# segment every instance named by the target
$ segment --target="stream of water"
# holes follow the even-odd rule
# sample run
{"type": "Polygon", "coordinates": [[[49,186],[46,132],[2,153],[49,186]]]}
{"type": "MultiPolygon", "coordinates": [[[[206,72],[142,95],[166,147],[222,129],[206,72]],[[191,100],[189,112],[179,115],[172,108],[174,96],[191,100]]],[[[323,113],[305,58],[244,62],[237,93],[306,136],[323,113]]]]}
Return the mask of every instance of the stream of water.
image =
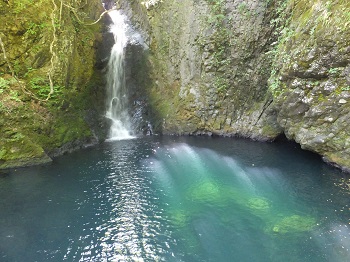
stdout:
{"type": "Polygon", "coordinates": [[[109,118],[112,122],[109,135],[109,140],[119,140],[132,138],[131,133],[130,118],[128,110],[128,95],[125,81],[124,66],[124,56],[125,58],[124,50],[129,40],[129,38],[127,34],[128,28],[126,21],[127,17],[117,10],[109,12],[112,22],[110,29],[113,34],[115,42],[112,48],[107,68],[107,72],[106,76],[107,80],[107,99],[106,117],[109,118]]]}
{"type": "Polygon", "coordinates": [[[295,144],[283,143],[272,144],[253,142],[241,139],[190,137],[145,137],[129,140],[115,141],[57,158],[51,165],[13,170],[0,175],[0,261],[191,261],[322,261],[341,262],[350,260],[350,229],[349,192],[338,185],[345,174],[323,163],[317,155],[300,150],[295,144]]]}

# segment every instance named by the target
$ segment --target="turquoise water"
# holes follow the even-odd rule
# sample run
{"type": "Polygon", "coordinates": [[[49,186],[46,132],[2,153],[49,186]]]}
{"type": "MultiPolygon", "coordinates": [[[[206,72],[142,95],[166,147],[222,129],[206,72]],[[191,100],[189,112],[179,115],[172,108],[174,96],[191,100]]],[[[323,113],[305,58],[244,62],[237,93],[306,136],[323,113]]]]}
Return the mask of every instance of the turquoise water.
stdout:
{"type": "Polygon", "coordinates": [[[294,144],[284,143],[261,143],[240,139],[192,137],[148,137],[130,140],[110,142],[58,158],[50,165],[16,170],[0,173],[0,261],[206,261],[350,261],[350,229],[349,192],[339,185],[346,175],[322,162],[318,156],[301,150],[294,144]]]}

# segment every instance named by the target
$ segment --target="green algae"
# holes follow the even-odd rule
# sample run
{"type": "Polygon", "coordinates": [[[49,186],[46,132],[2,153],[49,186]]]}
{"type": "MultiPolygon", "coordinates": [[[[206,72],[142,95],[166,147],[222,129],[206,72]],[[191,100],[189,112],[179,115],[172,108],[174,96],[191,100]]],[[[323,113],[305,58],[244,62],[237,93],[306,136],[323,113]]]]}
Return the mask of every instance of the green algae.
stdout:
{"type": "Polygon", "coordinates": [[[215,181],[207,180],[202,182],[192,186],[186,193],[186,200],[191,202],[211,205],[213,204],[219,206],[226,207],[233,204],[238,204],[242,206],[246,206],[249,198],[249,194],[241,191],[235,187],[223,185],[215,181]]]}
{"type": "Polygon", "coordinates": [[[19,166],[28,166],[37,164],[41,164],[51,162],[51,159],[47,155],[41,146],[33,142],[30,138],[20,133],[7,132],[9,133],[5,134],[6,138],[1,139],[0,144],[1,151],[0,152],[0,169],[9,168],[19,166]]]}

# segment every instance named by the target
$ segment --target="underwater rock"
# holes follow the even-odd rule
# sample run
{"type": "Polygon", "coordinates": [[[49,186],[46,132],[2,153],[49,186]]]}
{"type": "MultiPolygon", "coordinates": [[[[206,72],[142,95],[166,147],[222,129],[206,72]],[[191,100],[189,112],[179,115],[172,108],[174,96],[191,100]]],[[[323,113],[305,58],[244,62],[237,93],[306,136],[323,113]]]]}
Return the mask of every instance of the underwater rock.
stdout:
{"type": "Polygon", "coordinates": [[[270,204],[269,203],[266,199],[262,198],[255,197],[257,198],[253,198],[249,199],[247,204],[248,208],[255,210],[257,210],[264,211],[269,209],[270,208],[270,204]]]}
{"type": "Polygon", "coordinates": [[[217,202],[221,202],[222,200],[222,193],[220,187],[216,182],[207,181],[194,186],[189,190],[189,192],[187,196],[188,199],[197,202],[206,202],[210,203],[217,202]]]}
{"type": "Polygon", "coordinates": [[[316,225],[316,221],[314,218],[310,217],[295,215],[287,217],[284,218],[279,222],[273,226],[272,231],[275,233],[283,234],[290,233],[295,233],[309,231],[316,225]]]}

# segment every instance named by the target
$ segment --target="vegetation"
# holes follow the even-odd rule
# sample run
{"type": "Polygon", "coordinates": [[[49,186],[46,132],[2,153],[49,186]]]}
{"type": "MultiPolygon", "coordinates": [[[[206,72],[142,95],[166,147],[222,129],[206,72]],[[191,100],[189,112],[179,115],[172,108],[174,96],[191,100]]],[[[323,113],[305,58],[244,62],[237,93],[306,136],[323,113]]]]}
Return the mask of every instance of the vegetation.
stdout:
{"type": "Polygon", "coordinates": [[[58,148],[68,144],[78,145],[92,138],[91,130],[85,120],[86,109],[92,106],[91,99],[96,98],[96,84],[102,79],[94,74],[95,52],[94,46],[100,27],[95,19],[91,19],[87,13],[91,14],[90,10],[97,12],[96,6],[101,6],[100,1],[75,1],[70,8],[64,5],[64,1],[41,0],[39,1],[25,0],[23,1],[11,1],[7,4],[2,1],[0,7],[5,13],[0,18],[0,23],[7,23],[6,27],[0,34],[0,65],[2,73],[0,77],[0,129],[3,135],[0,141],[0,168],[46,162],[50,160],[47,155],[56,154],[58,148]],[[75,14],[81,15],[83,23],[75,22],[76,18],[75,14]],[[72,8],[79,10],[73,14],[72,8]],[[89,94],[95,92],[94,96],[89,94]]]}
{"type": "MultiPolygon", "coordinates": [[[[271,26],[275,27],[275,32],[278,36],[278,40],[273,51],[271,53],[274,57],[274,61],[269,82],[269,86],[270,90],[275,97],[279,97],[287,87],[280,79],[281,74],[291,69],[292,62],[301,66],[305,70],[309,69],[313,61],[304,61],[307,52],[313,47],[319,45],[322,38],[327,39],[330,31],[340,36],[344,34],[350,23],[349,14],[350,6],[349,2],[341,0],[315,1],[311,1],[301,0],[299,1],[283,0],[277,9],[277,17],[271,21],[271,26]],[[297,57],[291,53],[291,49],[297,43],[302,41],[308,45],[303,47],[302,55],[297,57]]],[[[339,77],[345,67],[333,67],[328,65],[328,77],[339,77]]],[[[347,46],[346,42],[342,43],[338,42],[340,48],[339,52],[343,52],[341,46],[347,46]]],[[[322,84],[317,78],[314,83],[322,84]]],[[[346,86],[342,88],[346,91],[346,86]]]]}
{"type": "MultiPolygon", "coordinates": [[[[248,136],[255,132],[275,135],[279,124],[285,128],[285,124],[278,123],[279,111],[271,117],[271,126],[262,127],[266,108],[272,104],[276,109],[293,94],[299,98],[292,97],[296,110],[284,109],[296,115],[306,113],[296,105],[299,101],[303,106],[313,108],[309,113],[324,112],[330,108],[332,103],[342,107],[344,113],[348,108],[348,101],[344,97],[350,90],[348,75],[348,57],[350,14],[350,2],[343,0],[286,0],[278,1],[272,0],[258,1],[260,5],[257,9],[248,1],[205,0],[200,2],[200,8],[196,1],[147,1],[148,9],[140,7],[140,1],[130,1],[130,5],[139,5],[136,10],[141,11],[139,24],[147,24],[150,35],[149,61],[142,62],[141,70],[147,67],[156,69],[150,74],[141,72],[152,79],[148,101],[154,105],[154,114],[158,115],[158,126],[168,126],[172,133],[200,133],[237,134],[248,136]],[[266,95],[266,81],[268,74],[270,94],[266,95]],[[262,101],[268,96],[276,103],[262,101]],[[264,31],[251,33],[260,22],[258,29],[264,31]],[[192,28],[187,21],[195,21],[192,28]],[[189,10],[200,12],[188,14],[189,10]],[[140,21],[148,17],[149,21],[140,21]]],[[[102,80],[94,73],[95,52],[99,29],[98,22],[105,13],[92,17],[95,2],[100,5],[100,1],[25,0],[21,1],[0,2],[0,21],[8,24],[0,34],[1,57],[0,64],[3,73],[0,77],[0,113],[10,121],[0,121],[1,131],[5,130],[6,140],[27,138],[49,152],[64,144],[86,138],[92,134],[83,119],[88,108],[93,104],[91,99],[102,92],[95,83],[102,80]],[[30,119],[33,114],[34,124],[27,128],[20,122],[25,118],[30,119]],[[72,128],[64,127],[68,122],[72,128]]],[[[316,120],[318,126],[330,122],[340,122],[338,114],[328,118],[323,116],[316,120]]],[[[329,154],[336,163],[340,157],[335,153],[347,140],[343,138],[334,147],[334,152],[329,154]]],[[[305,125],[296,117],[297,129],[305,125]]],[[[10,151],[7,147],[0,155],[4,157],[10,151]]],[[[309,131],[318,128],[314,122],[309,131]]],[[[292,140],[297,134],[290,134],[292,140]]]]}
{"type": "Polygon", "coordinates": [[[197,40],[202,49],[209,49],[211,54],[209,55],[211,56],[206,66],[207,70],[216,72],[215,77],[213,84],[216,90],[220,93],[226,92],[231,85],[230,80],[230,72],[226,69],[230,68],[231,62],[231,42],[230,32],[229,28],[231,24],[231,20],[227,16],[226,4],[226,0],[207,0],[211,13],[209,17],[205,23],[209,24],[207,25],[214,29],[212,34],[208,37],[204,35],[197,40]]]}
{"type": "Polygon", "coordinates": [[[274,96],[279,96],[280,90],[282,84],[279,78],[279,71],[283,63],[289,62],[290,58],[289,53],[284,50],[284,45],[291,37],[293,33],[289,26],[291,19],[291,14],[287,8],[289,0],[282,0],[278,5],[276,12],[276,17],[270,21],[270,25],[274,28],[274,33],[278,39],[276,47],[269,53],[275,58],[273,59],[274,63],[272,65],[271,74],[269,80],[269,89],[274,96]]]}

